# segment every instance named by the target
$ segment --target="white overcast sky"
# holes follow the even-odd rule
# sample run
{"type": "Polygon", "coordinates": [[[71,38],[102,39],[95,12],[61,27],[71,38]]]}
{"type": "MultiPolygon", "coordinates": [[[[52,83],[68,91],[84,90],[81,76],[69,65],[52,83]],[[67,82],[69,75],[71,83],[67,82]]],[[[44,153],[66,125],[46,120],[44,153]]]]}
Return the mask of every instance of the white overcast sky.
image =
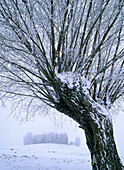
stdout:
{"type": "MultiPolygon", "coordinates": [[[[62,120],[63,120],[63,123],[58,126],[53,124],[55,123],[48,117],[44,117],[37,115],[35,117],[32,121],[29,121],[25,123],[21,123],[16,120],[13,120],[12,116],[8,117],[9,113],[9,110],[5,109],[4,109],[0,107],[0,147],[15,146],[19,146],[23,145],[23,139],[25,135],[27,132],[31,132],[35,135],[37,134],[48,133],[54,131],[59,133],[64,132],[65,132],[68,134],[69,140],[73,141],[77,135],[78,136],[79,136],[81,140],[83,145],[87,145],[85,143],[85,138],[82,130],[76,125],[74,121],[71,121],[68,117],[64,116],[62,120]]],[[[119,107],[117,111],[119,114],[114,116],[113,123],[114,121],[114,129],[115,137],[119,153],[122,158],[124,164],[124,112],[119,110],[119,107]]],[[[59,118],[58,121],[61,121],[59,118]]]]}

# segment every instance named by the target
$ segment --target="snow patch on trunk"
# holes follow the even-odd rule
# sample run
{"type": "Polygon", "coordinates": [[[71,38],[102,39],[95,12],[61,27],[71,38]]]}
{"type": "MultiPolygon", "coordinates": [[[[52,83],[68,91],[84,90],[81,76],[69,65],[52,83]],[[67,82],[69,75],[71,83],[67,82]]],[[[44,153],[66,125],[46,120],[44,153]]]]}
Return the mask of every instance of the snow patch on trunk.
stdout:
{"type": "Polygon", "coordinates": [[[82,86],[84,90],[86,90],[90,89],[90,85],[91,85],[90,81],[88,81],[85,77],[80,75],[81,74],[77,74],[72,72],[63,72],[61,73],[56,73],[56,75],[62,82],[67,84],[70,89],[73,89],[75,87],[79,87],[81,85],[82,86]]]}

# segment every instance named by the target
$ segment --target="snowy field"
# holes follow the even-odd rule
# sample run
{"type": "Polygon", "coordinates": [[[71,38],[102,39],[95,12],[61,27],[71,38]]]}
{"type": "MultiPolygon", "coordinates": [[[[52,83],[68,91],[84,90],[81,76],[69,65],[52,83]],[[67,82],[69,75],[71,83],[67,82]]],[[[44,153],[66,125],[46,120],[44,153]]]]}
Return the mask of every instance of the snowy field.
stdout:
{"type": "Polygon", "coordinates": [[[90,159],[90,155],[85,148],[73,146],[56,144],[41,144],[37,145],[31,145],[23,146],[19,148],[12,147],[10,148],[0,147],[0,170],[91,170],[90,159]]]}

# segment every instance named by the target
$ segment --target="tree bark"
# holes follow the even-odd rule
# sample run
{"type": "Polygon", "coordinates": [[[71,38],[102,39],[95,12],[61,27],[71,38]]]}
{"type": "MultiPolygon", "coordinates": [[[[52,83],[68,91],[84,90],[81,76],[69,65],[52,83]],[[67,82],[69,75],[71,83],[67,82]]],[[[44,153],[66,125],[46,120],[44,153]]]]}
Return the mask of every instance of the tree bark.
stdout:
{"type": "Polygon", "coordinates": [[[85,131],[86,141],[87,141],[87,145],[91,154],[92,169],[95,170],[122,170],[122,165],[117,151],[115,142],[113,134],[113,129],[111,116],[108,110],[93,100],[89,94],[84,90],[81,89],[79,90],[74,89],[76,88],[70,89],[66,83],[63,83],[61,87],[62,88],[57,89],[59,102],[55,106],[55,107],[58,111],[62,112],[70,117],[80,124],[80,128],[81,128],[85,131]]]}
{"type": "Polygon", "coordinates": [[[91,155],[92,166],[93,170],[120,170],[122,169],[122,165],[117,151],[115,142],[113,134],[113,128],[111,119],[104,117],[106,118],[100,119],[102,118],[97,118],[96,123],[97,121],[99,122],[92,125],[93,126],[82,128],[86,131],[85,132],[87,143],[87,145],[90,151],[91,155]]]}

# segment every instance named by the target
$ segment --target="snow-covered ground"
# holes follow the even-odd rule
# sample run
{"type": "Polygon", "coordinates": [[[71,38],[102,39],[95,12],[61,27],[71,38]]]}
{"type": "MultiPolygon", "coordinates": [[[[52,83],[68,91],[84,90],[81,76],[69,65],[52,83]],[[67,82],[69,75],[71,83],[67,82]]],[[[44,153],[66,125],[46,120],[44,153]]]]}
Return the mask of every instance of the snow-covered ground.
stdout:
{"type": "MultiPolygon", "coordinates": [[[[90,159],[90,155],[86,146],[86,142],[84,134],[82,130],[76,126],[66,118],[66,120],[63,116],[63,121],[58,119],[56,127],[52,126],[51,118],[37,117],[36,116],[35,121],[27,122],[25,125],[21,124],[21,125],[14,121],[10,119],[10,118],[6,120],[8,112],[4,111],[5,110],[0,109],[0,170],[91,170],[90,159]],[[58,133],[67,132],[69,138],[69,142],[74,141],[75,137],[78,136],[80,137],[82,143],[80,147],[64,145],[45,144],[37,145],[33,145],[23,146],[23,140],[24,136],[27,132],[31,132],[34,134],[48,133],[52,131],[58,133]],[[62,130],[60,125],[58,127],[58,122],[64,122],[62,130]]],[[[113,119],[115,140],[117,144],[117,148],[121,159],[124,166],[124,137],[123,133],[124,129],[124,111],[117,111],[121,114],[115,116],[113,119]]]]}
{"type": "Polygon", "coordinates": [[[0,147],[0,170],[91,170],[90,159],[90,155],[85,148],[73,146],[56,144],[40,144],[36,145],[31,145],[23,146],[19,148],[12,147],[10,148],[0,147]]]}

